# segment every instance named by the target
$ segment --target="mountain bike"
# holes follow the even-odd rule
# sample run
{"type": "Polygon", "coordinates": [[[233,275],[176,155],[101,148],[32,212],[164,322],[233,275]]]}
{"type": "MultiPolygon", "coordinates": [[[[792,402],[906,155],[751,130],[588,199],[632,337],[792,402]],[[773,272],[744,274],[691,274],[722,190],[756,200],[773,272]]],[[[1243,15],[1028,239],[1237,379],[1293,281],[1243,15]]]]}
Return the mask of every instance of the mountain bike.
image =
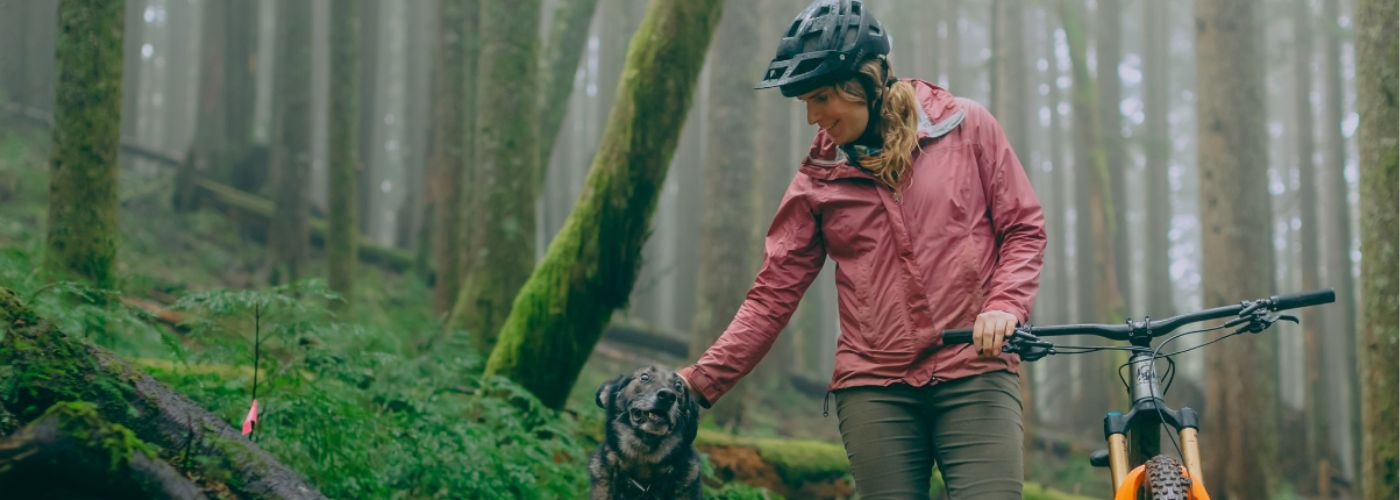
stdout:
{"type": "MultiPolygon", "coordinates": [[[[1175,365],[1173,356],[1203,347],[1239,334],[1263,332],[1279,320],[1299,323],[1295,316],[1276,314],[1284,310],[1330,303],[1336,299],[1332,288],[1309,292],[1244,301],[1236,305],[1214,308],[1158,320],[1146,317],[1141,321],[1128,320],[1123,324],[1077,324],[1046,326],[1021,325],[1003,344],[1003,352],[1016,353],[1025,361],[1033,362],[1050,355],[1118,350],[1132,352],[1129,361],[1118,369],[1133,402],[1128,413],[1108,412],[1104,418],[1104,430],[1109,449],[1091,453],[1090,461],[1093,466],[1110,468],[1115,499],[1208,499],[1200,463],[1198,433],[1200,422],[1198,413],[1188,407],[1172,409],[1164,399],[1175,365]],[[1091,335],[1131,345],[1093,346],[1057,346],[1040,338],[1070,335],[1091,335]],[[1230,333],[1196,346],[1173,351],[1163,351],[1167,345],[1183,336],[1231,329],[1230,333]],[[1177,432],[1180,444],[1173,437],[1172,442],[1182,460],[1160,454],[1160,436],[1157,429],[1166,425],[1177,432]],[[1153,339],[1165,336],[1188,324],[1230,317],[1234,318],[1216,327],[1191,330],[1173,335],[1152,346],[1153,339]],[[1158,358],[1168,361],[1167,379],[1159,379],[1155,362],[1158,358]],[[1131,382],[1121,374],[1124,366],[1132,376],[1131,382]]],[[[972,328],[943,331],[944,344],[972,343],[972,328]]]]}

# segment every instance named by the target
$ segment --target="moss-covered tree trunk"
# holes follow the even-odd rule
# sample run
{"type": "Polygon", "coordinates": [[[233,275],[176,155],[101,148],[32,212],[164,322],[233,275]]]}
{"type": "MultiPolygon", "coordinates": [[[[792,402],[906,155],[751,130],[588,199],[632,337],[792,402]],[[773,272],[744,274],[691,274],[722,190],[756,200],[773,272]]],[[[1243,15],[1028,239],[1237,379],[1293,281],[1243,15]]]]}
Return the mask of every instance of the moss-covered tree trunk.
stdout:
{"type": "MultiPolygon", "coordinates": [[[[1251,0],[1196,0],[1195,9],[1197,74],[1196,93],[1200,220],[1203,232],[1202,305],[1215,306],[1275,293],[1271,203],[1267,183],[1267,146],[1262,39],[1259,4],[1251,0]]],[[[1225,439],[1203,439],[1202,449],[1210,491],[1228,498],[1269,498],[1277,465],[1277,378],[1277,343],[1263,337],[1216,344],[1206,351],[1207,410],[1202,428],[1225,439]]]]}
{"type": "MultiPolygon", "coordinates": [[[[715,43],[710,48],[709,80],[711,104],[707,121],[708,147],[705,164],[701,166],[704,175],[697,284],[697,302],[692,324],[690,358],[695,360],[723,333],[742,303],[756,271],[755,257],[761,254],[761,241],[753,237],[754,202],[753,197],[756,164],[760,164],[754,125],[757,121],[758,96],[753,87],[755,76],[762,73],[759,51],[758,18],[751,9],[729,9],[716,29],[715,43]]],[[[715,405],[712,414],[719,425],[736,427],[741,423],[748,391],[747,385],[741,384],[715,405]]]]}
{"type": "Polygon", "coordinates": [[[310,56],[311,46],[310,31],[311,5],[304,1],[285,1],[277,4],[277,56],[275,114],[272,154],[275,213],[269,228],[269,250],[270,280],[274,283],[293,281],[304,274],[309,251],[309,182],[311,122],[310,56]]]}
{"type": "Polygon", "coordinates": [[[443,0],[438,6],[435,59],[431,94],[433,98],[432,127],[433,132],[429,162],[428,204],[433,212],[431,238],[433,268],[436,272],[433,295],[433,309],[436,314],[447,313],[459,290],[461,241],[462,237],[464,179],[472,147],[472,136],[466,133],[466,124],[475,122],[467,103],[467,94],[473,90],[475,78],[468,80],[468,52],[474,50],[475,24],[467,26],[468,9],[472,9],[470,18],[475,20],[476,0],[443,0]]]}
{"type": "Polygon", "coordinates": [[[330,39],[331,59],[330,63],[331,81],[329,101],[328,174],[328,232],[326,246],[328,262],[327,282],[331,288],[339,293],[348,301],[352,300],[357,254],[358,235],[356,225],[357,174],[360,167],[358,118],[359,110],[359,52],[360,4],[356,1],[344,1],[332,4],[330,39]]]}
{"type": "Polygon", "coordinates": [[[1361,113],[1358,135],[1361,181],[1362,301],[1365,321],[1362,326],[1362,416],[1363,446],[1362,475],[1363,499],[1394,499],[1400,484],[1400,454],[1396,453],[1400,437],[1397,433],[1397,380],[1400,376],[1396,353],[1400,338],[1397,316],[1400,312],[1397,282],[1400,278],[1400,268],[1397,264],[1397,240],[1400,236],[1400,204],[1397,143],[1399,113],[1397,109],[1398,89],[1397,60],[1400,56],[1400,45],[1397,41],[1397,0],[1362,0],[1357,7],[1357,106],[1361,113]]]}
{"type": "Polygon", "coordinates": [[[158,456],[190,476],[201,478],[200,483],[214,492],[241,498],[319,499],[324,498],[304,477],[279,463],[273,456],[256,446],[218,417],[104,349],[69,338],[52,323],[27,307],[12,290],[0,288],[0,369],[8,375],[0,379],[0,415],[11,415],[21,425],[40,419],[51,407],[67,402],[88,402],[102,420],[129,428],[134,437],[157,447],[158,456]]]}
{"type": "Polygon", "coordinates": [[[632,39],[617,97],[580,200],[549,247],[548,252],[519,294],[487,364],[486,373],[508,376],[532,391],[549,407],[560,408],[613,311],[625,304],[635,280],[652,213],[694,91],[696,77],[721,10],[720,0],[662,0],[649,5],[643,23],[632,39]]]}
{"type": "MultiPolygon", "coordinates": [[[[1073,147],[1076,209],[1076,271],[1080,285],[1078,315],[1081,321],[1118,322],[1123,316],[1123,305],[1116,276],[1111,178],[1106,160],[1095,81],[1091,75],[1086,58],[1086,35],[1083,20],[1083,3],[1079,0],[1060,0],[1058,7],[1068,42],[1071,65],[1071,95],[1073,147]]],[[[1085,383],[1078,421],[1098,421],[1104,412],[1122,406],[1123,392],[1117,381],[1111,378],[1115,364],[1110,355],[1085,356],[1080,361],[1085,383]]],[[[1135,436],[1152,440],[1156,436],[1135,436]]]]}
{"type": "Polygon", "coordinates": [[[537,110],[539,23],[540,0],[523,0],[515,2],[482,2],[479,22],[480,50],[477,75],[477,115],[470,215],[461,286],[448,320],[449,329],[466,331],[481,352],[490,352],[500,327],[510,312],[512,300],[530,274],[535,262],[536,196],[540,187],[538,113],[528,111],[537,110]]]}
{"type": "Polygon", "coordinates": [[[118,231],[117,224],[118,155],[120,131],[124,2],[99,0],[63,0],[59,7],[59,30],[55,58],[57,81],[50,167],[50,182],[45,267],[55,277],[76,277],[87,280],[100,287],[114,286],[118,231]]]}

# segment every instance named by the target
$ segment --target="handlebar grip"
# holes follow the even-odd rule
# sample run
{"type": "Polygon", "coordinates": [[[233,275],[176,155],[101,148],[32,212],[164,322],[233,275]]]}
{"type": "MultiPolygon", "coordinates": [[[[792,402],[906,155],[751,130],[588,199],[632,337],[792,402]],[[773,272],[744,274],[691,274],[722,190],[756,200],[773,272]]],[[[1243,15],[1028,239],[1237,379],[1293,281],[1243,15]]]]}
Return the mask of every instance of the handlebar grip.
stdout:
{"type": "Polygon", "coordinates": [[[952,329],[943,331],[943,340],[944,344],[972,344],[972,328],[965,328],[963,329],[952,329]]]}
{"type": "Polygon", "coordinates": [[[1335,302],[1335,293],[1333,289],[1327,288],[1308,292],[1270,297],[1275,309],[1279,310],[1296,308],[1335,302]]]}

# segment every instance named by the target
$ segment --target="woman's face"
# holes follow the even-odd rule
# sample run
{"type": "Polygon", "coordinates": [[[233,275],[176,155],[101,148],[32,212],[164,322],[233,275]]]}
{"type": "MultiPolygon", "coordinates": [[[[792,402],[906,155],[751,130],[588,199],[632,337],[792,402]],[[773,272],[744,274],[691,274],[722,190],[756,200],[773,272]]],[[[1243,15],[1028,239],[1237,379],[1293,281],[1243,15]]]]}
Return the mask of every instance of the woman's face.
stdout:
{"type": "Polygon", "coordinates": [[[826,86],[796,97],[806,105],[808,123],[818,125],[830,135],[837,144],[844,145],[855,141],[863,134],[867,126],[869,113],[865,103],[850,101],[839,96],[832,86],[826,86]]]}

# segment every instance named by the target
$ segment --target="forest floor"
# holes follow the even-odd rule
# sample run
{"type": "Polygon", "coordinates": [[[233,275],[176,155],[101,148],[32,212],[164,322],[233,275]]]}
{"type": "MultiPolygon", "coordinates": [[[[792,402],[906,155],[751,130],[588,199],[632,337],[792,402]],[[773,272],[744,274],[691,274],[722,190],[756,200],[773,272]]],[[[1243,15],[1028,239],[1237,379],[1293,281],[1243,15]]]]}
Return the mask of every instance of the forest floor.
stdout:
{"type": "MultiPolygon", "coordinates": [[[[44,240],[43,224],[47,205],[47,134],[35,130],[0,129],[0,285],[33,295],[35,309],[57,321],[65,332],[114,350],[233,424],[240,423],[252,399],[254,329],[259,336],[258,397],[263,413],[256,440],[290,467],[300,471],[332,498],[456,496],[510,492],[523,497],[573,497],[587,481],[582,466],[602,426],[593,391],[604,381],[648,363],[674,367],[686,361],[606,341],[600,343],[580,375],[563,413],[550,411],[508,381],[477,378],[482,360],[462,338],[433,343],[439,323],[430,311],[430,292],[420,275],[388,272],[361,264],[352,308],[339,308],[322,298],[330,293],[314,283],[276,289],[260,285],[266,252],[256,233],[213,209],[177,214],[169,208],[174,176],[164,168],[130,160],[121,173],[119,295],[178,311],[187,321],[175,329],[136,307],[104,308],[63,297],[63,287],[47,288],[36,275],[44,240]],[[260,309],[255,322],[252,303],[274,305],[260,309]]],[[[762,451],[776,438],[827,443],[819,453],[843,461],[835,416],[822,418],[822,400],[792,391],[771,391],[753,396],[740,438],[730,436],[707,422],[701,440],[714,443],[712,454],[734,453],[737,438],[762,451]]],[[[1105,473],[1090,469],[1085,458],[1038,453],[1030,477],[1057,488],[1106,497],[1105,473]]],[[[762,470],[715,472],[714,467],[746,467],[744,457],[714,455],[707,466],[712,479],[763,477],[762,470]]],[[[760,490],[736,483],[708,495],[713,498],[762,498],[760,490]]],[[[314,251],[310,269],[324,270],[323,256],[314,251]]],[[[1042,498],[1070,498],[1050,491],[1042,498]]]]}

